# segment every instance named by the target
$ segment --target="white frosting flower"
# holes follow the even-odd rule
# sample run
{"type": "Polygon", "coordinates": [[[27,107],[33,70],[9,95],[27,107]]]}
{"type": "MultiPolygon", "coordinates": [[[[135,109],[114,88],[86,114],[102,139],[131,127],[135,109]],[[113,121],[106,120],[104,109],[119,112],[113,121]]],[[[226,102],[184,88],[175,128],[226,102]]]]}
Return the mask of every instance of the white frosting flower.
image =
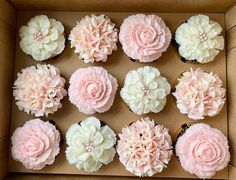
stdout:
{"type": "Polygon", "coordinates": [[[114,146],[116,142],[116,136],[112,129],[106,125],[102,126],[100,122],[97,118],[93,117],[89,117],[81,122],[80,124],[75,124],[71,125],[66,134],[66,141],[68,145],[66,149],[66,157],[69,163],[75,165],[79,169],[83,169],[87,172],[93,172],[98,170],[103,164],[107,164],[111,162],[114,157],[116,152],[114,146]]]}
{"type": "Polygon", "coordinates": [[[40,15],[32,18],[30,20],[27,24],[27,26],[22,26],[20,29],[20,34],[19,34],[21,39],[20,44],[21,49],[27,54],[32,56],[34,60],[39,61],[41,61],[46,60],[55,56],[59,54],[64,50],[65,46],[64,28],[61,22],[57,21],[58,20],[48,18],[46,15],[40,15]]]}
{"type": "Polygon", "coordinates": [[[214,60],[215,57],[220,51],[224,49],[224,40],[223,36],[220,36],[221,32],[222,32],[222,28],[217,22],[210,20],[208,16],[204,15],[196,15],[188,19],[187,22],[182,24],[178,27],[176,31],[175,38],[176,42],[180,45],[179,50],[180,55],[186,59],[187,60],[197,60],[197,62],[202,63],[207,63],[214,60]]]}
{"type": "Polygon", "coordinates": [[[129,72],[126,76],[124,86],[121,90],[120,94],[122,98],[129,106],[132,111],[137,114],[142,115],[140,114],[145,114],[151,112],[157,113],[161,111],[166,103],[166,97],[170,92],[171,87],[166,78],[162,77],[158,69],[153,67],[147,66],[145,66],[129,72]]]}

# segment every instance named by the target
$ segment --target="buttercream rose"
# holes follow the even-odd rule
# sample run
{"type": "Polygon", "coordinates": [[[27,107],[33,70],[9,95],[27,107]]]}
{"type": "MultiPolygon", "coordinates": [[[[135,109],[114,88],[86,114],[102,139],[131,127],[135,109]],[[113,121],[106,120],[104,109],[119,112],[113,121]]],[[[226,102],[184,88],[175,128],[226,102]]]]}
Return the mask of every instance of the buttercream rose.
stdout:
{"type": "Polygon", "coordinates": [[[33,119],[26,122],[23,126],[16,129],[11,137],[12,141],[12,146],[11,150],[13,159],[20,162],[24,165],[26,169],[39,170],[43,168],[47,165],[51,165],[54,161],[60,150],[60,135],[59,131],[55,127],[55,126],[48,122],[45,122],[39,119],[33,119]]]}
{"type": "Polygon", "coordinates": [[[230,159],[229,147],[227,139],[218,129],[212,128],[208,124],[198,123],[200,124],[195,124],[189,127],[186,131],[182,136],[178,138],[176,145],[176,155],[178,156],[182,166],[184,169],[192,174],[194,174],[203,179],[212,177],[218,171],[223,169],[227,166],[230,159]]]}
{"type": "Polygon", "coordinates": [[[171,33],[168,27],[166,26],[164,21],[159,17],[154,15],[135,14],[137,15],[132,15],[125,19],[121,26],[120,30],[119,39],[122,45],[124,52],[131,58],[136,60],[140,60],[140,62],[151,62],[159,58],[162,54],[168,47],[170,43],[171,39],[171,33]]]}
{"type": "Polygon", "coordinates": [[[145,118],[137,121],[131,124],[130,126],[122,128],[122,132],[123,133],[119,134],[120,140],[118,140],[117,148],[117,152],[119,155],[119,159],[129,172],[133,173],[137,176],[151,176],[161,171],[166,168],[169,161],[172,155],[172,144],[171,137],[168,132],[168,129],[160,125],[155,125],[154,121],[149,118],[145,118]]]}
{"type": "Polygon", "coordinates": [[[76,71],[73,74],[70,79],[70,84],[68,92],[69,96],[69,99],[72,104],[76,105],[79,110],[80,111],[86,114],[92,114],[96,112],[102,113],[108,110],[109,110],[113,103],[118,86],[116,78],[115,78],[107,72],[104,68],[100,67],[90,67],[86,68],[80,68],[76,71]]]}
{"type": "Polygon", "coordinates": [[[218,75],[211,72],[211,73],[204,72],[201,68],[195,69],[197,70],[190,69],[190,71],[185,71],[182,75],[178,80],[179,81],[173,94],[176,98],[177,102],[177,106],[181,113],[187,114],[190,119],[197,120],[204,119],[204,116],[208,116],[212,117],[217,115],[222,109],[225,102],[225,88],[223,88],[223,84],[218,75]]]}

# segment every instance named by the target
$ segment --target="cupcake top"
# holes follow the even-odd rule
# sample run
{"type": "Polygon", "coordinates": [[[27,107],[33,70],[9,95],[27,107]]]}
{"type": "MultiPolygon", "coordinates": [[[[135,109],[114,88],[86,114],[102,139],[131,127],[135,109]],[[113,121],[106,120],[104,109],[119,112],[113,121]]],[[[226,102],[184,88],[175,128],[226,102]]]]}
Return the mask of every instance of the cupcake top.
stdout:
{"type": "Polygon", "coordinates": [[[176,98],[177,102],[177,106],[181,113],[187,114],[190,119],[197,120],[204,119],[204,116],[208,116],[212,117],[218,114],[222,108],[225,102],[225,94],[226,90],[222,86],[222,82],[217,74],[204,72],[202,69],[198,68],[196,70],[190,69],[190,71],[184,72],[178,80],[178,84],[177,84],[175,92],[173,94],[176,98]]]}
{"type": "Polygon", "coordinates": [[[79,110],[80,111],[86,114],[92,114],[96,112],[101,113],[102,113],[109,110],[113,103],[118,86],[116,78],[114,77],[110,74],[104,68],[100,67],[90,67],[86,68],[80,68],[73,73],[70,79],[70,85],[68,90],[69,98],[70,102],[75,105],[79,110]]]}
{"type": "Polygon", "coordinates": [[[111,22],[111,21],[107,16],[103,15],[101,15],[97,16],[93,14],[89,16],[86,16],[79,22],[77,24],[72,30],[70,34],[69,39],[71,42],[71,47],[72,47],[76,48],[74,52],[79,54],[80,59],[84,60],[85,63],[89,63],[100,62],[100,61],[105,62],[107,61],[108,55],[111,55],[113,50],[117,50],[117,48],[116,44],[118,40],[118,36],[117,34],[118,30],[115,28],[115,24],[111,22]]]}
{"type": "Polygon", "coordinates": [[[39,170],[43,168],[47,165],[53,164],[55,157],[59,154],[60,148],[60,134],[56,127],[49,122],[45,122],[40,119],[33,119],[26,122],[23,126],[16,129],[13,134],[11,138],[12,144],[11,150],[13,159],[20,162],[24,165],[26,169],[35,170],[39,170]]]}
{"type": "Polygon", "coordinates": [[[179,45],[179,51],[180,55],[186,59],[191,61],[195,60],[199,63],[207,63],[214,60],[216,55],[222,50],[224,49],[224,40],[223,36],[220,36],[221,32],[222,32],[222,28],[217,22],[210,20],[208,16],[204,15],[197,15],[193,16],[184,23],[179,26],[176,31],[175,35],[175,39],[176,41],[179,45]]]}
{"type": "Polygon", "coordinates": [[[230,159],[230,155],[228,143],[227,139],[218,129],[212,128],[209,125],[201,123],[199,123],[190,126],[182,136],[178,138],[176,145],[176,154],[179,158],[182,167],[187,171],[192,174],[196,175],[200,178],[204,179],[212,177],[216,172],[225,168],[228,164],[230,159]]]}
{"type": "Polygon", "coordinates": [[[150,66],[145,66],[129,72],[126,76],[124,84],[124,87],[121,89],[120,94],[122,98],[129,106],[131,110],[132,111],[137,114],[142,115],[140,114],[145,114],[151,112],[157,113],[161,111],[166,103],[166,97],[170,92],[171,87],[166,78],[162,77],[158,69],[150,66]]]}
{"type": "Polygon", "coordinates": [[[117,148],[117,152],[119,156],[119,159],[129,172],[133,173],[137,176],[151,176],[157,173],[162,171],[167,165],[172,155],[172,144],[171,137],[169,134],[167,129],[161,125],[155,125],[154,121],[149,119],[150,118],[146,118],[137,121],[133,123],[129,126],[121,129],[123,133],[119,134],[120,140],[118,140],[117,148]]]}
{"type": "Polygon", "coordinates": [[[65,83],[65,79],[60,76],[60,72],[57,68],[52,65],[48,65],[44,64],[43,65],[37,64],[35,68],[35,66],[28,67],[24,69],[19,73],[17,74],[17,78],[14,83],[13,92],[13,96],[15,97],[16,103],[19,109],[24,111],[29,114],[29,113],[34,115],[37,117],[52,114],[62,107],[62,105],[60,102],[67,93],[64,87],[65,83]]]}
{"type": "Polygon", "coordinates": [[[49,18],[45,15],[40,15],[34,17],[30,19],[26,26],[21,26],[19,34],[21,39],[20,42],[20,46],[23,51],[27,54],[32,56],[33,59],[37,61],[41,61],[49,59],[57,55],[58,55],[64,50],[65,46],[64,28],[61,22],[58,21],[54,19],[49,18]]]}
{"type": "Polygon", "coordinates": [[[141,62],[151,62],[158,59],[162,54],[162,53],[166,51],[170,43],[171,39],[171,33],[169,29],[161,18],[155,15],[135,14],[137,15],[132,15],[126,18],[123,22],[120,28],[119,39],[123,49],[126,54],[131,58],[135,60],[139,60],[141,62]]]}
{"type": "Polygon", "coordinates": [[[107,164],[111,162],[114,157],[116,152],[114,146],[116,142],[116,136],[112,129],[106,125],[102,125],[98,119],[94,117],[90,117],[80,122],[80,124],[75,124],[71,125],[66,134],[66,141],[68,146],[66,149],[66,157],[69,163],[74,165],[80,170],[82,169],[87,172],[94,172],[98,170],[103,164],[107,164]]]}

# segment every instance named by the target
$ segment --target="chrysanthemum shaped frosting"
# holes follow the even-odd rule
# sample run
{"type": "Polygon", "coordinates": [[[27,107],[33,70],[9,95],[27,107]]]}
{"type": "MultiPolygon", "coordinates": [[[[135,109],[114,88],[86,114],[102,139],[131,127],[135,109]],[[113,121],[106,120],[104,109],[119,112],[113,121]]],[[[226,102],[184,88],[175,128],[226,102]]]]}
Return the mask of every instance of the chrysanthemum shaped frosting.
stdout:
{"type": "Polygon", "coordinates": [[[26,122],[23,126],[16,129],[11,137],[12,141],[12,146],[11,150],[13,159],[20,162],[24,165],[26,169],[39,170],[43,168],[47,165],[51,165],[54,161],[60,150],[60,135],[59,131],[55,127],[55,126],[48,122],[45,122],[40,119],[33,119],[26,122]]]}
{"type": "Polygon", "coordinates": [[[136,14],[130,16],[125,19],[121,26],[119,35],[119,39],[122,45],[124,52],[131,58],[137,60],[141,62],[151,62],[158,59],[162,54],[168,47],[170,43],[171,39],[171,33],[169,29],[161,18],[155,15],[136,14]]]}
{"type": "Polygon", "coordinates": [[[162,171],[167,165],[171,157],[172,153],[172,143],[171,138],[166,128],[160,125],[155,125],[154,121],[149,119],[150,118],[147,118],[136,121],[129,126],[121,129],[123,133],[119,134],[120,140],[118,140],[117,149],[117,153],[119,154],[119,158],[121,162],[126,168],[130,172],[138,176],[151,176],[157,173],[162,171]]]}
{"type": "Polygon", "coordinates": [[[29,114],[29,113],[34,115],[37,117],[52,114],[62,107],[62,105],[60,102],[67,93],[64,87],[65,83],[65,79],[60,76],[60,72],[57,68],[52,65],[48,65],[44,64],[43,65],[37,64],[37,67],[33,66],[22,69],[21,73],[18,73],[16,81],[14,83],[14,87],[13,94],[15,98],[17,105],[19,109],[24,111],[29,114]]]}
{"type": "Polygon", "coordinates": [[[32,18],[30,20],[27,24],[27,26],[22,26],[20,29],[20,34],[19,34],[21,39],[20,44],[21,49],[27,54],[32,56],[34,60],[39,61],[41,61],[49,59],[57,55],[58,55],[64,50],[65,46],[64,27],[61,22],[57,21],[58,20],[48,18],[46,15],[40,15],[32,18]]]}
{"type": "Polygon", "coordinates": [[[121,90],[120,94],[122,98],[129,106],[132,111],[137,114],[142,115],[140,114],[145,114],[151,112],[157,113],[161,111],[166,103],[166,97],[170,92],[171,87],[166,78],[162,77],[158,69],[153,67],[147,66],[145,66],[132,71],[128,72],[125,79],[124,86],[121,90]]]}
{"type": "Polygon", "coordinates": [[[190,126],[182,136],[178,138],[176,145],[176,155],[178,156],[182,166],[185,170],[192,174],[196,175],[200,178],[206,179],[211,177],[218,171],[223,169],[227,166],[230,159],[229,147],[227,139],[218,129],[212,128],[206,124],[201,123],[195,124],[190,126]]]}
{"type": "Polygon", "coordinates": [[[199,68],[195,70],[191,69],[188,71],[183,73],[181,78],[178,79],[178,83],[175,91],[173,94],[177,100],[177,106],[181,113],[187,114],[190,119],[197,120],[204,119],[204,116],[208,116],[212,117],[218,114],[222,108],[225,102],[225,88],[222,87],[222,82],[217,74],[204,72],[202,69],[199,68]]]}
{"type": "Polygon", "coordinates": [[[109,110],[113,103],[118,86],[116,78],[109,74],[104,68],[100,67],[90,67],[86,68],[80,68],[72,74],[71,78],[70,79],[70,84],[68,92],[69,94],[69,99],[72,104],[76,105],[76,106],[79,110],[80,111],[86,114],[92,114],[96,112],[101,113],[102,113],[109,110]]]}
{"type": "Polygon", "coordinates": [[[111,55],[113,50],[117,50],[117,46],[116,44],[118,40],[118,36],[117,34],[118,30],[115,28],[115,24],[111,22],[111,21],[107,16],[103,15],[95,16],[94,14],[90,16],[85,16],[72,30],[70,34],[69,39],[71,42],[71,47],[72,47],[76,48],[74,52],[79,54],[80,59],[84,60],[85,63],[92,63],[102,61],[102,62],[106,62],[109,54],[110,55],[111,55]]]}
{"type": "Polygon", "coordinates": [[[66,149],[66,157],[69,163],[75,165],[79,170],[82,169],[87,172],[94,172],[98,170],[103,164],[107,164],[111,162],[114,157],[116,152],[114,146],[116,142],[116,136],[112,129],[106,125],[103,126],[97,118],[93,117],[89,117],[81,122],[80,124],[73,124],[68,130],[66,134],[66,141],[68,145],[66,149]]]}
{"type": "Polygon", "coordinates": [[[186,23],[181,24],[177,29],[175,35],[175,39],[176,41],[179,45],[179,49],[178,49],[181,56],[185,58],[187,60],[195,60],[200,63],[207,63],[214,60],[216,55],[222,50],[224,49],[224,40],[223,36],[220,36],[221,32],[222,32],[222,28],[217,22],[210,20],[208,16],[204,15],[196,15],[188,19],[186,23]]]}

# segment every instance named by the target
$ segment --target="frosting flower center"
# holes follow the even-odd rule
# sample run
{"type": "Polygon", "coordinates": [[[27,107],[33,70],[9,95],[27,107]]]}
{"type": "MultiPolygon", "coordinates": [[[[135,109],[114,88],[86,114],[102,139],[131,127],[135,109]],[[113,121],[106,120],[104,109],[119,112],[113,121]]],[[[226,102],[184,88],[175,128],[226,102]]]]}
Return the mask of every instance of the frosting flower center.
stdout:
{"type": "Polygon", "coordinates": [[[35,33],[34,32],[33,36],[36,41],[40,41],[43,37],[43,35],[41,31],[39,31],[35,33]]]}
{"type": "Polygon", "coordinates": [[[199,37],[201,41],[202,42],[206,41],[208,38],[207,39],[207,35],[204,31],[203,33],[201,33],[199,37]]]}
{"type": "Polygon", "coordinates": [[[94,148],[93,142],[90,142],[86,144],[85,147],[86,152],[92,152],[92,151],[94,148]]]}
{"type": "Polygon", "coordinates": [[[157,43],[159,40],[159,39],[157,35],[155,34],[157,34],[154,28],[151,26],[139,25],[141,26],[138,26],[136,31],[135,32],[135,37],[137,40],[138,45],[140,45],[142,47],[146,47],[153,43],[155,40],[156,39],[158,40],[157,43]]]}
{"type": "Polygon", "coordinates": [[[147,95],[149,92],[149,87],[148,86],[144,86],[142,89],[144,95],[147,95]]]}

